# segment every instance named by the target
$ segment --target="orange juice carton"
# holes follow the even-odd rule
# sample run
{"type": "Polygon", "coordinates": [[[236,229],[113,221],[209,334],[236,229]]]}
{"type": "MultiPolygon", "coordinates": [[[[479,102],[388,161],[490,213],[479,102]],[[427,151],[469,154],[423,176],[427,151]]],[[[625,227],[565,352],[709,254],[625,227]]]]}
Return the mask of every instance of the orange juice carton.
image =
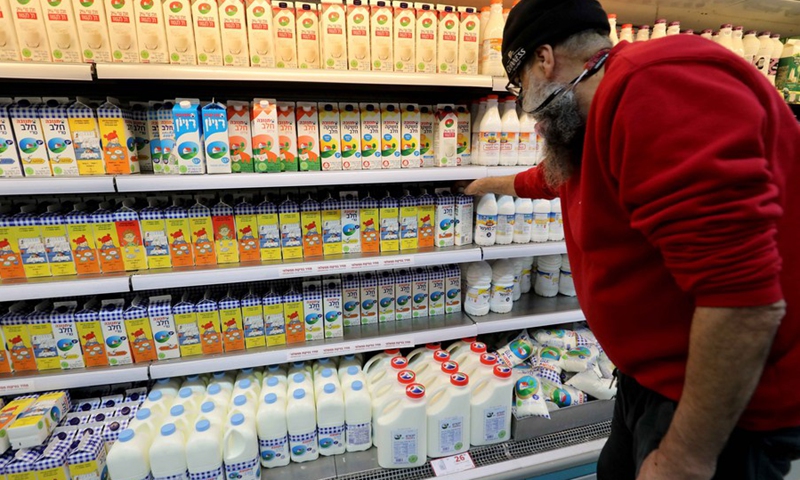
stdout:
{"type": "Polygon", "coordinates": [[[167,1],[163,1],[163,10],[165,22],[169,60],[171,64],[193,65],[197,65],[197,53],[192,15],[192,8],[190,0],[171,0],[167,1]]]}
{"type": "Polygon", "coordinates": [[[36,402],[38,395],[26,395],[17,397],[4,406],[0,412],[0,432],[3,432],[0,436],[0,449],[4,452],[10,448],[10,444],[7,433],[9,426],[21,415],[31,408],[36,402]]]}
{"type": "Polygon", "coordinates": [[[40,1],[9,0],[11,15],[17,35],[17,41],[23,62],[52,62],[52,57],[48,42],[47,25],[40,1]]]}
{"type": "Polygon", "coordinates": [[[147,259],[144,245],[142,239],[142,232],[138,214],[130,205],[134,205],[132,201],[126,199],[121,207],[114,212],[114,222],[120,242],[120,249],[122,254],[122,258],[126,271],[139,270],[147,269],[147,259]]]}
{"type": "MultiPolygon", "coordinates": [[[[11,98],[0,98],[0,177],[22,177],[22,168],[15,139],[14,139],[12,123],[9,118],[8,112],[11,102],[11,98]]],[[[0,29],[3,29],[3,18],[0,18],[0,29]]],[[[0,58],[2,58],[2,47],[0,47],[0,58]]]]}
{"type": "Polygon", "coordinates": [[[361,125],[359,105],[356,103],[339,103],[340,125],[341,140],[340,147],[343,170],[360,170],[362,166],[361,157],[361,125]]]}
{"type": "Polygon", "coordinates": [[[256,206],[256,218],[258,229],[258,246],[260,254],[260,260],[265,261],[273,261],[281,259],[281,231],[279,221],[278,208],[268,199],[265,200],[256,206]]]}
{"type": "Polygon", "coordinates": [[[171,295],[161,295],[149,297],[148,312],[151,332],[153,333],[154,346],[158,360],[176,358],[180,358],[179,342],[177,332],[177,328],[171,306],[172,299],[171,295]]]}
{"type": "Polygon", "coordinates": [[[378,323],[378,283],[377,278],[374,272],[363,272],[359,274],[360,306],[360,318],[361,324],[369,324],[378,323]]]}
{"type": "Polygon", "coordinates": [[[401,115],[400,144],[401,164],[402,168],[418,168],[421,166],[420,147],[420,110],[419,105],[405,103],[400,105],[401,115]]]}
{"type": "Polygon", "coordinates": [[[103,0],[85,0],[72,5],[76,21],[82,55],[82,61],[89,63],[112,63],[111,45],[108,31],[105,6],[103,0]]]}
{"type": "Polygon", "coordinates": [[[456,106],[457,118],[457,166],[466,165],[471,165],[471,116],[468,108],[463,105],[456,106]]]}
{"type": "Polygon", "coordinates": [[[203,347],[201,343],[200,331],[194,302],[193,303],[187,291],[182,298],[173,301],[172,312],[175,323],[181,357],[203,354],[203,347]]]}
{"type": "Polygon", "coordinates": [[[217,0],[191,0],[191,7],[193,23],[195,43],[199,65],[219,66],[223,66],[223,59],[220,29],[220,21],[217,0]]]}
{"type": "Polygon", "coordinates": [[[210,174],[223,173],[231,173],[232,169],[231,164],[231,157],[229,147],[227,112],[227,108],[224,104],[212,102],[202,107],[202,127],[204,140],[205,150],[206,171],[210,174]]]}
{"type": "Polygon", "coordinates": [[[140,220],[143,237],[143,243],[147,259],[147,268],[153,269],[162,268],[169,268],[171,265],[170,244],[168,240],[164,211],[157,206],[157,199],[152,197],[148,199],[150,206],[144,208],[139,211],[140,220]]]}
{"type": "Polygon", "coordinates": [[[38,216],[41,224],[41,233],[44,244],[48,262],[53,276],[73,275],[77,274],[75,261],[69,239],[65,220],[63,215],[60,214],[60,205],[49,205],[47,211],[38,216]]]}
{"type": "Polygon", "coordinates": [[[380,203],[368,194],[367,196],[360,201],[361,242],[361,248],[362,252],[376,252],[380,251],[381,236],[379,210],[380,203]]]}
{"type": "Polygon", "coordinates": [[[472,7],[458,7],[459,17],[459,34],[458,57],[457,70],[459,74],[469,74],[474,75],[478,73],[479,42],[479,35],[481,28],[479,15],[476,8],[472,7]]]}
{"type": "Polygon", "coordinates": [[[433,4],[416,2],[415,5],[417,15],[416,16],[415,52],[416,66],[416,72],[423,73],[436,73],[437,69],[437,45],[438,13],[435,9],[433,4]]]}
{"type": "Polygon", "coordinates": [[[221,329],[224,349],[226,352],[238,350],[243,350],[245,347],[245,339],[241,305],[240,300],[232,295],[230,291],[218,302],[221,325],[221,329]]]}
{"type": "Polygon", "coordinates": [[[247,24],[247,34],[249,42],[250,64],[255,67],[260,67],[275,68],[275,47],[274,30],[272,8],[268,0],[247,0],[247,10],[246,14],[247,24]]]}
{"type": "Polygon", "coordinates": [[[4,31],[4,43],[0,48],[0,61],[21,61],[20,50],[17,44],[17,39],[11,7],[9,0],[0,0],[0,31],[4,31]]]}
{"type": "Polygon", "coordinates": [[[100,133],[102,137],[103,153],[106,174],[131,174],[140,172],[134,135],[131,130],[130,115],[128,111],[121,108],[115,99],[110,98],[97,108],[97,113],[100,133]]]}
{"type": "Polygon", "coordinates": [[[92,225],[92,229],[97,248],[97,252],[101,271],[105,273],[119,272],[125,270],[125,266],[122,259],[122,250],[120,246],[120,241],[114,220],[114,214],[106,208],[109,204],[101,204],[100,208],[91,214],[92,225]]]}
{"type": "Polygon", "coordinates": [[[416,198],[406,191],[406,193],[399,201],[399,221],[400,243],[400,250],[416,250],[418,247],[418,218],[419,216],[417,202],[416,198]]]}
{"type": "Polygon", "coordinates": [[[169,51],[165,23],[164,9],[161,0],[135,0],[134,9],[139,50],[139,63],[157,63],[164,64],[169,63],[169,51]]]}
{"type": "Polygon", "coordinates": [[[346,12],[342,0],[326,0],[320,4],[320,24],[322,59],[322,65],[324,69],[344,70],[348,69],[347,43],[346,12]]]}
{"type": "Polygon", "coordinates": [[[215,251],[214,224],[213,224],[210,209],[201,203],[199,199],[193,206],[189,208],[188,213],[194,257],[195,265],[212,265],[217,263],[215,251]]]}
{"type": "Polygon", "coordinates": [[[440,266],[436,265],[427,267],[428,275],[429,316],[442,315],[446,313],[445,309],[446,297],[446,270],[440,266]]]}
{"type": "Polygon", "coordinates": [[[40,108],[41,125],[43,130],[51,169],[54,176],[78,176],[79,172],[76,160],[76,153],[74,149],[67,112],[68,98],[48,98],[40,108]]]}
{"type": "Polygon", "coordinates": [[[358,274],[354,273],[343,274],[341,278],[342,311],[343,325],[344,327],[360,325],[361,321],[360,283],[358,274]]]}
{"type": "Polygon", "coordinates": [[[233,173],[254,172],[254,167],[253,158],[250,109],[248,102],[238,101],[227,101],[228,139],[231,161],[231,170],[233,173]]]}
{"type": "Polygon", "coordinates": [[[109,364],[105,346],[105,341],[102,326],[99,319],[98,301],[93,301],[88,303],[79,311],[75,313],[76,327],[86,366],[103,366],[109,364]]]}
{"type": "Polygon", "coordinates": [[[199,99],[178,99],[172,109],[175,138],[175,146],[171,155],[177,158],[178,172],[182,174],[202,174],[206,172],[206,163],[205,152],[203,148],[203,127],[201,117],[199,99]]]}
{"type": "Polygon", "coordinates": [[[220,0],[219,5],[220,33],[221,34],[223,58],[223,65],[228,66],[239,66],[250,67],[250,62],[248,44],[246,14],[246,8],[244,0],[220,0]]]}
{"type": "Polygon", "coordinates": [[[417,198],[418,220],[418,248],[433,247],[435,242],[435,232],[434,227],[436,210],[434,205],[435,201],[435,197],[426,191],[417,198]]]}
{"type": "Polygon", "coordinates": [[[319,256],[323,256],[322,233],[322,227],[319,207],[319,203],[309,196],[300,206],[303,241],[303,257],[306,258],[319,256]]]}
{"type": "Polygon", "coordinates": [[[439,104],[436,108],[434,124],[434,143],[433,148],[435,155],[434,167],[452,167],[457,166],[457,114],[454,105],[450,104],[439,104]]]}
{"type": "Polygon", "coordinates": [[[370,0],[370,14],[371,62],[373,71],[393,71],[393,40],[394,36],[393,29],[393,13],[390,0],[370,0]]]}
{"type": "Polygon", "coordinates": [[[51,321],[52,303],[45,301],[37,305],[33,311],[28,314],[27,318],[28,326],[31,338],[31,346],[33,350],[37,368],[40,371],[59,369],[60,365],[56,344],[51,321]]]}
{"type": "Polygon", "coordinates": [[[315,102],[297,102],[296,114],[297,124],[297,148],[299,171],[317,171],[321,170],[320,159],[320,136],[317,105],[315,102]]]}
{"type": "Polygon", "coordinates": [[[415,43],[416,43],[415,33],[416,27],[416,12],[413,2],[399,1],[392,1],[394,18],[394,41],[393,45],[394,61],[394,71],[399,72],[406,72],[413,73],[416,69],[415,43]]]}
{"type": "Polygon", "coordinates": [[[289,259],[303,258],[303,229],[301,226],[300,206],[288,197],[278,208],[279,214],[280,234],[282,254],[284,260],[289,259]]]}
{"type": "Polygon", "coordinates": [[[286,335],[286,342],[290,344],[295,343],[300,343],[305,341],[305,332],[303,300],[302,294],[297,292],[292,286],[283,294],[283,303],[284,319],[286,335]]]}
{"type": "Polygon", "coordinates": [[[342,170],[341,137],[341,131],[339,105],[334,102],[319,102],[319,128],[321,167],[322,171],[342,170]]]}
{"type": "Polygon", "coordinates": [[[395,282],[395,296],[396,300],[395,317],[397,321],[411,319],[413,302],[412,293],[412,277],[409,269],[399,269],[394,272],[395,282]]]}
{"type": "Polygon", "coordinates": [[[252,147],[254,171],[259,172],[276,173],[281,171],[283,167],[283,144],[281,138],[283,131],[282,126],[279,135],[279,115],[276,101],[272,99],[255,99],[252,104],[252,147]]]}
{"type": "Polygon", "coordinates": [[[223,352],[223,346],[220,319],[218,303],[212,297],[210,292],[207,292],[195,305],[195,309],[197,316],[197,322],[199,327],[202,350],[203,354],[206,355],[223,352]]]}
{"type": "Polygon", "coordinates": [[[43,443],[58,424],[67,414],[70,409],[70,399],[67,391],[52,391],[39,396],[35,403],[19,416],[7,430],[8,435],[12,448],[18,449],[34,447],[43,443]]]}
{"type": "Polygon", "coordinates": [[[150,136],[150,131],[148,130],[147,111],[149,104],[144,102],[131,102],[130,115],[130,125],[135,141],[140,170],[143,172],[154,173],[153,162],[151,155],[150,136]]]}
{"type": "Polygon", "coordinates": [[[125,323],[125,328],[129,335],[129,341],[133,358],[135,363],[148,362],[153,361],[157,359],[157,352],[149,317],[147,298],[137,296],[123,312],[123,316],[125,323]]]}
{"type": "Polygon", "coordinates": [[[103,337],[105,340],[109,365],[113,366],[124,365],[133,363],[133,359],[130,346],[128,333],[123,315],[125,303],[123,299],[107,299],[102,301],[99,316],[103,337]]]}
{"type": "Polygon", "coordinates": [[[420,158],[422,167],[433,167],[435,163],[435,153],[433,149],[434,139],[434,110],[432,106],[422,105],[420,108],[420,158]]]}
{"type": "Polygon", "coordinates": [[[428,273],[426,267],[415,267],[412,271],[412,314],[413,318],[426,317],[429,315],[428,305],[429,301],[428,282],[428,273]]]}
{"type": "Polygon", "coordinates": [[[340,194],[340,205],[341,217],[340,221],[342,234],[341,245],[342,243],[342,253],[357,253],[361,252],[361,230],[360,211],[357,191],[342,191],[340,194]]]}
{"type": "Polygon", "coordinates": [[[283,297],[271,290],[262,297],[264,325],[267,347],[282,345],[286,344],[286,325],[284,313],[283,297]]]}
{"type": "Polygon", "coordinates": [[[297,49],[299,69],[320,69],[320,47],[319,43],[320,39],[318,6],[314,3],[296,2],[295,5],[296,11],[297,49]]]}
{"type": "Polygon", "coordinates": [[[349,70],[354,71],[367,71],[371,70],[370,41],[371,37],[370,20],[370,12],[367,0],[347,0],[347,14],[346,25],[347,29],[346,33],[349,70]]]}
{"type": "Polygon", "coordinates": [[[461,312],[461,269],[456,265],[449,265],[445,267],[445,292],[446,297],[445,302],[445,313],[449,314],[461,312]]]}
{"type": "Polygon", "coordinates": [[[302,283],[305,337],[306,341],[321,340],[325,338],[324,331],[322,296],[322,283],[318,280],[309,280],[302,283]]]}
{"type": "Polygon", "coordinates": [[[324,326],[324,332],[325,338],[334,338],[343,337],[343,304],[341,280],[338,276],[322,277],[322,295],[324,326]]]}
{"type": "Polygon", "coordinates": [[[377,272],[378,280],[378,298],[379,322],[384,322],[395,321],[396,314],[395,311],[396,302],[395,297],[395,281],[393,272],[390,269],[385,271],[377,272]]]}
{"type": "Polygon", "coordinates": [[[46,20],[45,25],[47,30],[52,59],[54,63],[79,63],[83,61],[80,45],[75,14],[69,2],[52,0],[40,2],[43,12],[43,16],[46,20]]]}
{"type": "Polygon", "coordinates": [[[112,62],[133,63],[139,63],[140,59],[136,26],[134,6],[134,2],[130,0],[104,0],[106,17],[108,28],[111,50],[112,62]]]}
{"type": "Polygon", "coordinates": [[[278,109],[277,118],[279,137],[279,147],[281,166],[281,171],[298,171],[298,148],[297,127],[295,115],[295,102],[277,102],[278,109]]]}
{"type": "Polygon", "coordinates": [[[387,103],[381,103],[381,168],[385,169],[390,168],[401,168],[401,114],[399,104],[387,103]]]}
{"type": "Polygon", "coordinates": [[[381,113],[380,104],[376,103],[361,103],[359,106],[360,110],[361,126],[361,151],[362,169],[368,170],[381,168],[381,113]]]}
{"type": "Polygon", "coordinates": [[[87,99],[78,97],[77,101],[67,108],[68,125],[72,136],[72,144],[75,154],[79,175],[102,175],[106,172],[99,128],[95,112],[87,103],[87,99]]]}
{"type": "Polygon", "coordinates": [[[256,207],[246,201],[242,201],[234,207],[236,229],[238,233],[239,257],[241,262],[259,261],[261,259],[258,235],[257,213],[256,207]]]}
{"type": "Polygon", "coordinates": [[[242,319],[245,343],[247,349],[263,347],[266,346],[266,338],[264,316],[262,305],[261,297],[251,288],[241,300],[242,319]]]}
{"type": "Polygon", "coordinates": [[[388,193],[385,197],[381,199],[379,212],[380,220],[380,251],[398,251],[400,246],[399,237],[400,230],[399,223],[399,202],[388,193]]]}
{"type": "Polygon", "coordinates": [[[237,238],[236,227],[234,219],[234,209],[222,200],[212,207],[211,211],[214,236],[214,241],[218,264],[231,263],[235,263],[239,262],[239,244],[237,238]]]}
{"type": "Polygon", "coordinates": [[[32,278],[52,275],[48,260],[46,248],[42,235],[41,219],[34,215],[35,205],[26,205],[21,208],[21,211],[12,217],[13,226],[8,238],[10,249],[19,255],[26,278],[32,278]]]}
{"type": "Polygon", "coordinates": [[[52,176],[38,104],[40,104],[41,98],[19,98],[8,110],[9,116],[17,143],[17,148],[25,176],[52,176]]]}
{"type": "Polygon", "coordinates": [[[459,16],[454,6],[438,4],[436,7],[439,20],[438,24],[437,47],[437,73],[453,74],[457,73],[458,52],[459,42],[459,16]]]}
{"type": "Polygon", "coordinates": [[[272,9],[274,30],[275,66],[278,68],[298,68],[298,49],[294,2],[288,1],[278,1],[273,4],[272,9]]]}
{"type": "Polygon", "coordinates": [[[164,209],[163,213],[169,250],[170,260],[173,267],[184,267],[194,265],[193,252],[193,246],[191,242],[192,233],[187,210],[181,206],[179,202],[175,202],[174,204],[164,209]]]}

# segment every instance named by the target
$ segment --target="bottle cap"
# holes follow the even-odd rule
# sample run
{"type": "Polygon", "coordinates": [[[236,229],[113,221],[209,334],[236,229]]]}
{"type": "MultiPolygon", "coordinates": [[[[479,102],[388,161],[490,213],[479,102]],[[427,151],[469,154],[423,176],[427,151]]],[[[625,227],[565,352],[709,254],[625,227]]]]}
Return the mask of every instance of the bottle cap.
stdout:
{"type": "Polygon", "coordinates": [[[191,396],[193,392],[190,388],[186,387],[184,387],[179,390],[178,394],[180,398],[187,398],[191,396]]]}
{"type": "Polygon", "coordinates": [[[300,388],[293,391],[293,398],[299,400],[304,398],[306,394],[304,389],[300,388]]]}
{"type": "Polygon", "coordinates": [[[139,410],[138,410],[136,414],[136,419],[141,421],[145,420],[149,418],[151,414],[151,412],[149,408],[143,408],[139,410]]]}
{"type": "Polygon", "coordinates": [[[386,354],[394,356],[400,353],[399,349],[388,349],[383,352],[386,353],[386,354]]]}
{"type": "Polygon", "coordinates": [[[446,361],[441,364],[441,371],[445,373],[450,374],[458,372],[458,367],[459,369],[458,363],[454,361],[446,361]]]}
{"type": "Polygon", "coordinates": [[[407,384],[405,385],[412,384],[416,379],[416,375],[414,371],[408,370],[402,370],[404,371],[398,372],[397,377],[398,381],[402,384],[407,384]]]}
{"type": "Polygon", "coordinates": [[[133,430],[128,428],[121,431],[119,437],[118,436],[118,441],[123,442],[127,442],[133,439],[135,434],[133,430]]]}
{"type": "Polygon", "coordinates": [[[212,375],[213,378],[217,380],[222,379],[225,377],[225,372],[214,372],[212,375]]]}
{"type": "Polygon", "coordinates": [[[354,381],[351,385],[351,389],[355,391],[358,391],[362,390],[363,387],[363,383],[360,381],[354,381]]]}
{"type": "Polygon", "coordinates": [[[160,431],[161,431],[162,436],[169,436],[175,433],[176,432],[176,428],[175,424],[171,423],[167,423],[162,426],[160,431]]]}
{"type": "Polygon", "coordinates": [[[493,372],[496,377],[503,378],[510,378],[512,374],[512,369],[506,366],[502,365],[495,365],[494,370],[493,372]]]}
{"type": "Polygon", "coordinates": [[[213,411],[215,408],[215,404],[211,401],[206,401],[208,402],[204,402],[201,406],[201,412],[205,413],[209,413],[213,411]]]}
{"type": "Polygon", "coordinates": [[[234,426],[238,426],[244,423],[245,418],[243,414],[241,413],[237,413],[232,416],[231,417],[231,424],[234,426]]]}
{"type": "Polygon", "coordinates": [[[195,428],[197,432],[202,432],[206,431],[210,428],[210,424],[209,420],[205,419],[204,419],[197,422],[195,428]]]}
{"type": "Polygon", "coordinates": [[[433,359],[438,362],[444,362],[450,359],[450,353],[444,350],[438,350],[433,354],[433,359]]]}
{"type": "Polygon", "coordinates": [[[425,394],[425,387],[420,384],[414,383],[407,386],[405,391],[407,396],[410,398],[417,399],[423,398],[425,394]]]}
{"type": "Polygon", "coordinates": [[[268,393],[264,398],[264,402],[267,404],[272,404],[276,402],[277,400],[277,395],[274,393],[268,393]]]}
{"type": "Polygon", "coordinates": [[[170,415],[173,416],[178,416],[182,415],[185,411],[185,409],[183,405],[174,405],[170,410],[170,415]]]}
{"type": "Polygon", "coordinates": [[[305,379],[305,375],[301,373],[295,373],[292,378],[293,382],[298,383],[302,383],[305,379]]]}
{"type": "Polygon", "coordinates": [[[496,355],[491,353],[483,353],[480,358],[480,360],[481,364],[486,365],[494,365],[497,363],[498,359],[496,355]]]}
{"type": "Polygon", "coordinates": [[[335,392],[336,391],[336,387],[333,383],[329,383],[325,385],[323,389],[324,393],[329,394],[331,394],[335,392]]]}
{"type": "Polygon", "coordinates": [[[250,379],[244,379],[240,381],[238,386],[239,386],[240,389],[245,389],[245,390],[250,388],[252,383],[250,379]]]}
{"type": "Polygon", "coordinates": [[[609,14],[608,13],[608,18],[611,19],[616,19],[617,17],[617,15],[613,13],[609,14]]]}
{"type": "Polygon", "coordinates": [[[487,350],[487,345],[481,342],[473,342],[470,346],[471,351],[478,354],[482,354],[486,352],[487,350]]]}
{"type": "Polygon", "coordinates": [[[395,369],[396,370],[404,370],[408,365],[408,361],[405,357],[399,356],[392,358],[390,362],[391,368],[395,369]]]}
{"type": "Polygon", "coordinates": [[[457,372],[450,375],[450,381],[452,385],[459,386],[466,386],[469,382],[469,378],[467,374],[461,372],[457,372]]]}
{"type": "Polygon", "coordinates": [[[437,350],[441,349],[441,344],[437,342],[435,343],[430,343],[426,344],[426,349],[433,350],[437,350]]]}
{"type": "Polygon", "coordinates": [[[355,366],[349,366],[347,369],[347,374],[350,375],[356,375],[358,374],[360,370],[359,367],[355,366]]]}
{"type": "Polygon", "coordinates": [[[278,378],[276,377],[269,377],[267,381],[267,386],[272,387],[276,386],[280,383],[278,378]]]}
{"type": "Polygon", "coordinates": [[[238,396],[234,397],[233,402],[235,406],[241,406],[246,404],[247,399],[245,395],[236,395],[238,396]]]}
{"type": "Polygon", "coordinates": [[[161,400],[163,396],[162,392],[158,390],[156,390],[151,392],[148,396],[148,400],[152,401],[150,402],[155,402],[161,400]]]}

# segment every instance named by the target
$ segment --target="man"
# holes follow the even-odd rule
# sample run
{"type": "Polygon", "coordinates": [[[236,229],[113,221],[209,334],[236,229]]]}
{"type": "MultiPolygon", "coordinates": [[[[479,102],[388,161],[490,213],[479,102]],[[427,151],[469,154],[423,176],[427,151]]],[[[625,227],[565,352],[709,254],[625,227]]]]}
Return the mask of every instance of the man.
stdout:
{"type": "Polygon", "coordinates": [[[789,472],[791,460],[800,456],[800,296],[800,129],[787,106],[758,71],[724,48],[699,37],[683,35],[611,48],[606,14],[596,0],[524,0],[510,12],[502,46],[502,61],[523,109],[533,113],[546,144],[543,164],[519,175],[478,180],[468,186],[470,195],[491,192],[535,198],[561,197],[568,250],[579,299],[590,326],[619,371],[618,393],[611,433],[598,463],[598,478],[612,480],[637,479],[779,479],[789,472]]]}

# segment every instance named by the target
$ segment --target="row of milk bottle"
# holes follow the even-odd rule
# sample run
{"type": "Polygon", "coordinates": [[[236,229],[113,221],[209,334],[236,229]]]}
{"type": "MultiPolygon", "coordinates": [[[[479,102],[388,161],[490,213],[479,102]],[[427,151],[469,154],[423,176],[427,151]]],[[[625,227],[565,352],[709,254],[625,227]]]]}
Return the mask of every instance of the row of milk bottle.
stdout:
{"type": "Polygon", "coordinates": [[[491,263],[484,261],[462,264],[462,273],[464,297],[463,308],[466,313],[477,316],[485,315],[490,312],[501,313],[507,313],[511,311],[514,302],[520,299],[522,294],[530,292],[535,281],[533,276],[534,268],[534,257],[517,257],[517,258],[497,260],[491,263]]]}
{"type": "Polygon", "coordinates": [[[490,95],[472,104],[472,120],[471,129],[472,141],[471,160],[472,164],[491,166],[502,165],[506,166],[523,165],[536,165],[540,162],[543,140],[535,131],[536,122],[532,116],[516,108],[516,96],[507,96],[503,101],[503,109],[501,113],[499,106],[499,97],[495,95],[490,95]]]}
{"type": "Polygon", "coordinates": [[[515,243],[521,243],[555,241],[560,241],[564,239],[563,222],[560,199],[556,198],[552,200],[517,198],[507,195],[497,197],[492,193],[482,196],[475,210],[476,216],[475,221],[474,242],[479,246],[504,245],[515,243]]]}

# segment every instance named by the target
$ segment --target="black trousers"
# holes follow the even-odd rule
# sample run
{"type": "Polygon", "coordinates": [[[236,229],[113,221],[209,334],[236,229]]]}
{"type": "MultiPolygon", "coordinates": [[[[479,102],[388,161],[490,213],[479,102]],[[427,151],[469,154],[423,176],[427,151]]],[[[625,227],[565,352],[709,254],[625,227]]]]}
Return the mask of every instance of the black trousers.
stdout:
{"type": "MultiPolygon", "coordinates": [[[[618,389],[612,423],[611,433],[598,459],[597,480],[634,480],[644,460],[648,454],[658,447],[670,424],[677,404],[670,400],[642,386],[631,377],[618,373],[618,389]]],[[[757,432],[735,429],[719,458],[714,480],[781,480],[790,470],[792,461],[800,457],[800,427],[764,432],[757,432]]]]}

